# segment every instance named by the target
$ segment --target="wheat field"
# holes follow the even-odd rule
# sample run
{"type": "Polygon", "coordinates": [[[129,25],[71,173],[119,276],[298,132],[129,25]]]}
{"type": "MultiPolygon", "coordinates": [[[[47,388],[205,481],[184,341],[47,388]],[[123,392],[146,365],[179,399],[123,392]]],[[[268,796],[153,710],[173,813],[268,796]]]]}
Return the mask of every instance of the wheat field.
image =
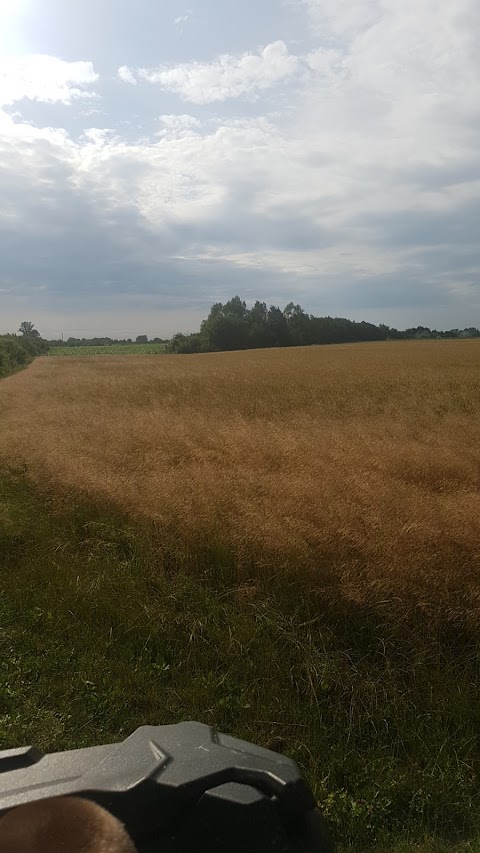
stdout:
{"type": "Polygon", "coordinates": [[[224,731],[289,755],[300,763],[342,852],[474,853],[480,837],[479,693],[480,639],[480,341],[463,340],[385,343],[179,356],[42,358],[0,383],[0,741],[6,748],[32,743],[50,751],[118,741],[140,726],[195,718],[224,731]]]}
{"type": "Polygon", "coordinates": [[[196,551],[203,546],[231,552],[239,575],[299,572],[320,589],[335,590],[355,602],[396,602],[467,619],[479,614],[480,599],[480,342],[460,341],[399,342],[163,357],[61,359],[40,358],[26,370],[0,383],[0,463],[23,470],[51,496],[73,503],[79,495],[113,503],[128,515],[152,521],[164,548],[179,558],[194,561],[196,551]]]}

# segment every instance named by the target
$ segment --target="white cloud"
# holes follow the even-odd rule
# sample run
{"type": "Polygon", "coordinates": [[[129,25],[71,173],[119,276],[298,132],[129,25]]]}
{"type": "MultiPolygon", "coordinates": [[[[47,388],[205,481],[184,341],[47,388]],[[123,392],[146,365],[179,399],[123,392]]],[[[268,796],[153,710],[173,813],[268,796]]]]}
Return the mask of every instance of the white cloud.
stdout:
{"type": "MultiPolygon", "coordinates": [[[[300,5],[304,6],[307,10],[312,27],[317,35],[326,42],[328,38],[347,38],[371,27],[381,14],[380,10],[383,4],[382,0],[300,0],[300,5]]],[[[398,4],[398,0],[393,0],[394,3],[398,4]]]]}
{"type": "Polygon", "coordinates": [[[187,9],[183,14],[178,16],[174,19],[174,23],[176,27],[182,28],[186,24],[190,22],[193,18],[193,9],[187,9]]]}
{"type": "MultiPolygon", "coordinates": [[[[358,170],[367,167],[403,171],[407,165],[429,165],[441,168],[474,154],[479,141],[475,125],[480,99],[480,59],[473,33],[480,31],[480,9],[474,0],[457,0],[439,5],[433,0],[404,0],[400,5],[394,0],[358,0],[354,5],[339,3],[335,14],[331,0],[306,0],[317,24],[324,22],[323,44],[307,58],[314,75],[304,92],[301,106],[303,133],[314,133],[319,123],[311,111],[320,109],[322,116],[322,150],[342,155],[346,169],[358,170]],[[333,50],[330,46],[332,28],[342,30],[344,37],[333,50]],[[348,30],[345,19],[354,8],[359,19],[348,30]]],[[[402,192],[406,189],[405,179],[401,176],[402,192]]]]}
{"type": "Polygon", "coordinates": [[[118,77],[124,82],[132,85],[136,85],[137,81],[134,75],[131,70],[128,66],[121,66],[118,70],[118,77]]]}
{"type": "Polygon", "coordinates": [[[100,148],[107,144],[114,135],[113,130],[106,128],[98,128],[92,127],[84,131],[82,137],[86,142],[94,145],[100,148]]]}
{"type": "Polygon", "coordinates": [[[0,106],[10,105],[25,98],[30,100],[48,103],[57,103],[70,104],[74,99],[95,97],[90,87],[99,79],[92,63],[87,61],[67,62],[56,57],[40,54],[33,54],[19,57],[4,57],[0,59],[0,106]]]}
{"type": "Polygon", "coordinates": [[[161,125],[161,129],[158,133],[159,136],[174,137],[190,136],[200,130],[202,126],[200,120],[193,116],[186,114],[164,114],[159,117],[159,121],[161,125]]]}
{"type": "MultiPolygon", "coordinates": [[[[402,275],[412,269],[419,278],[439,278],[432,261],[427,261],[422,248],[436,245],[435,216],[461,216],[465,205],[480,199],[480,191],[473,181],[458,181],[454,175],[468,162],[475,164],[479,133],[472,120],[480,102],[480,70],[470,23],[479,19],[473,0],[454,0],[454,8],[435,5],[432,0],[334,2],[329,0],[308,0],[316,47],[301,59],[290,55],[284,42],[274,43],[256,55],[222,56],[215,61],[139,71],[137,75],[198,104],[251,93],[297,71],[295,95],[287,112],[267,120],[219,121],[217,126],[201,126],[189,116],[163,117],[160,142],[128,153],[148,165],[133,193],[145,219],[155,227],[174,222],[189,236],[179,256],[213,261],[222,258],[238,268],[269,269],[300,276],[342,276],[360,284],[366,277],[402,275]],[[262,247],[263,223],[304,216],[305,240],[298,239],[298,248],[262,247]],[[323,233],[329,234],[332,245],[322,246],[323,233]],[[404,230],[411,228],[411,236],[405,244],[404,230]],[[423,240],[414,232],[424,229],[423,240]]],[[[464,258],[465,246],[455,249],[452,237],[451,265],[464,258]]],[[[110,168],[118,175],[113,150],[110,168]]],[[[479,257],[470,266],[479,271],[479,257]]]]}
{"type": "Polygon", "coordinates": [[[172,66],[160,66],[156,68],[135,70],[137,77],[159,86],[165,90],[174,92],[187,101],[198,104],[204,104],[251,95],[267,89],[294,74],[299,68],[299,59],[291,54],[283,41],[276,41],[266,46],[258,54],[248,53],[239,55],[223,54],[210,63],[195,62],[172,66]]]}
{"type": "MultiPolygon", "coordinates": [[[[41,178],[44,157],[64,168],[68,177],[57,184],[75,188],[76,197],[88,200],[102,222],[114,222],[118,210],[125,221],[119,252],[127,248],[135,260],[132,289],[141,287],[143,265],[153,270],[157,288],[167,287],[157,269],[164,261],[184,263],[181,277],[165,275],[165,281],[189,283],[210,293],[211,281],[220,265],[226,289],[254,289],[267,300],[271,291],[262,289],[266,275],[277,281],[285,274],[288,288],[303,288],[310,297],[298,296],[314,311],[317,294],[324,294],[324,311],[337,310],[337,295],[347,291],[359,311],[370,282],[380,278],[387,283],[372,286],[366,303],[373,312],[395,298],[404,305],[409,281],[413,306],[425,283],[431,305],[447,297],[462,305],[479,305],[480,259],[476,229],[480,208],[478,153],[480,145],[480,61],[475,38],[480,18],[477,0],[453,0],[443,5],[431,0],[353,0],[308,0],[312,41],[304,57],[291,56],[284,42],[275,42],[256,53],[223,55],[208,63],[196,62],[152,69],[119,68],[119,78],[131,84],[145,79],[198,105],[230,98],[254,95],[283,79],[282,112],[272,113],[270,98],[248,106],[247,116],[236,103],[234,119],[230,108],[203,121],[191,114],[160,115],[150,137],[132,142],[132,133],[91,128],[75,140],[61,129],[39,128],[0,112],[0,138],[7,135],[12,149],[23,140],[40,142],[36,157],[19,157],[18,169],[26,174],[25,185],[48,193],[48,185],[41,178]]],[[[13,192],[7,207],[2,189],[2,216],[21,219],[21,204],[13,192]]],[[[158,93],[151,92],[151,117],[158,114],[158,93]]],[[[460,312],[450,326],[463,323],[460,312]]],[[[50,209],[61,211],[61,198],[50,209]]],[[[421,321],[412,310],[410,322],[421,321]]]]}

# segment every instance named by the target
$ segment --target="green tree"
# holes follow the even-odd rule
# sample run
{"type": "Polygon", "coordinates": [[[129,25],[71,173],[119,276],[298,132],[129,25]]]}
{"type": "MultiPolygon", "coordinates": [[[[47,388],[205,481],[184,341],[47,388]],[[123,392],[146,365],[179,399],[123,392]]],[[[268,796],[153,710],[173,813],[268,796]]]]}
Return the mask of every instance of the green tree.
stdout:
{"type": "Polygon", "coordinates": [[[211,321],[208,330],[209,342],[212,349],[218,351],[243,349],[247,347],[248,343],[248,328],[246,323],[239,317],[234,314],[220,314],[211,321]]]}
{"type": "Polygon", "coordinates": [[[203,341],[201,333],[195,333],[188,335],[177,333],[172,338],[167,348],[167,351],[175,353],[186,354],[191,354],[201,352],[202,350],[203,341]]]}
{"type": "Polygon", "coordinates": [[[201,335],[204,349],[212,351],[218,351],[244,349],[249,346],[249,315],[247,311],[246,303],[236,295],[224,305],[216,302],[212,307],[208,317],[201,325],[201,335]]]}
{"type": "Polygon", "coordinates": [[[39,332],[35,328],[33,323],[29,321],[22,321],[19,328],[19,332],[25,337],[35,338],[39,338],[40,336],[39,332]]]}
{"type": "Polygon", "coordinates": [[[280,308],[272,305],[269,310],[268,313],[266,325],[266,330],[270,337],[272,342],[269,346],[279,346],[279,347],[291,345],[292,340],[287,320],[280,308]]]}
{"type": "MultiPolygon", "coordinates": [[[[334,344],[367,341],[377,341],[415,337],[457,337],[461,334],[458,329],[440,333],[421,326],[403,331],[382,324],[378,326],[364,321],[359,322],[340,317],[308,315],[300,305],[290,302],[283,311],[272,304],[268,310],[265,303],[257,300],[251,309],[247,309],[246,302],[237,295],[224,304],[218,302],[212,305],[208,317],[202,322],[200,332],[191,336],[177,335],[169,350],[176,352],[202,352],[305,345],[334,344]]],[[[464,331],[471,336],[480,336],[480,332],[472,327],[464,331]]]]}
{"type": "Polygon", "coordinates": [[[268,309],[266,303],[257,300],[248,313],[249,346],[253,348],[262,348],[271,346],[271,338],[267,328],[268,309]]]}
{"type": "Polygon", "coordinates": [[[136,338],[136,343],[139,344],[144,344],[148,343],[148,336],[144,334],[142,335],[138,335],[136,338]]]}
{"type": "Polygon", "coordinates": [[[309,315],[304,311],[300,305],[291,302],[285,308],[283,313],[287,321],[292,343],[294,345],[308,345],[314,342],[312,335],[311,322],[309,315]]]}
{"type": "Polygon", "coordinates": [[[246,302],[240,299],[238,295],[228,301],[223,307],[222,313],[226,316],[231,315],[235,317],[240,320],[245,320],[247,316],[247,311],[246,302]]]}

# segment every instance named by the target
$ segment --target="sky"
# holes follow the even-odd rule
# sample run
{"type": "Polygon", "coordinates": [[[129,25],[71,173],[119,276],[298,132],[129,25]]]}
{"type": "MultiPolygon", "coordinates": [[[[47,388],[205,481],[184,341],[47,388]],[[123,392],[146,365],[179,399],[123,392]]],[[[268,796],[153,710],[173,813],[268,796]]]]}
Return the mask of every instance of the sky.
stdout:
{"type": "Polygon", "coordinates": [[[196,330],[212,304],[238,294],[249,303],[257,299],[282,307],[292,300],[313,314],[350,317],[403,328],[419,324],[442,329],[480,324],[480,3],[471,0],[185,0],[0,0],[0,332],[15,331],[22,320],[31,320],[45,337],[109,335],[113,337],[161,336],[196,330]]]}

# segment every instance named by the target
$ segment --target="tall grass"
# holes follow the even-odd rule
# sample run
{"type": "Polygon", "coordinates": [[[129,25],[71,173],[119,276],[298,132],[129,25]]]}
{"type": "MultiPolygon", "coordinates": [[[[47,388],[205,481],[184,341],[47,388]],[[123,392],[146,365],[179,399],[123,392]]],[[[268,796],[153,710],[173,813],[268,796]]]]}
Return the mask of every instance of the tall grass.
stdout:
{"type": "Polygon", "coordinates": [[[134,725],[194,716],[293,755],[301,762],[338,837],[357,849],[427,833],[431,850],[478,833],[479,640],[480,480],[480,345],[474,341],[434,341],[156,358],[39,359],[25,372],[0,383],[0,458],[5,472],[0,509],[4,596],[4,665],[9,685],[2,724],[6,742],[34,739],[58,747],[122,736],[134,725]]]}
{"type": "Polygon", "coordinates": [[[390,596],[426,609],[458,610],[465,616],[478,607],[478,582],[480,519],[480,345],[475,341],[367,345],[148,359],[39,360],[31,369],[0,386],[1,425],[0,458],[11,464],[27,465],[33,480],[50,485],[56,495],[80,494],[112,502],[124,512],[151,519],[175,556],[187,560],[206,544],[232,551],[239,577],[282,571],[298,572],[316,586],[332,585],[353,601],[370,603],[390,596]]]}

